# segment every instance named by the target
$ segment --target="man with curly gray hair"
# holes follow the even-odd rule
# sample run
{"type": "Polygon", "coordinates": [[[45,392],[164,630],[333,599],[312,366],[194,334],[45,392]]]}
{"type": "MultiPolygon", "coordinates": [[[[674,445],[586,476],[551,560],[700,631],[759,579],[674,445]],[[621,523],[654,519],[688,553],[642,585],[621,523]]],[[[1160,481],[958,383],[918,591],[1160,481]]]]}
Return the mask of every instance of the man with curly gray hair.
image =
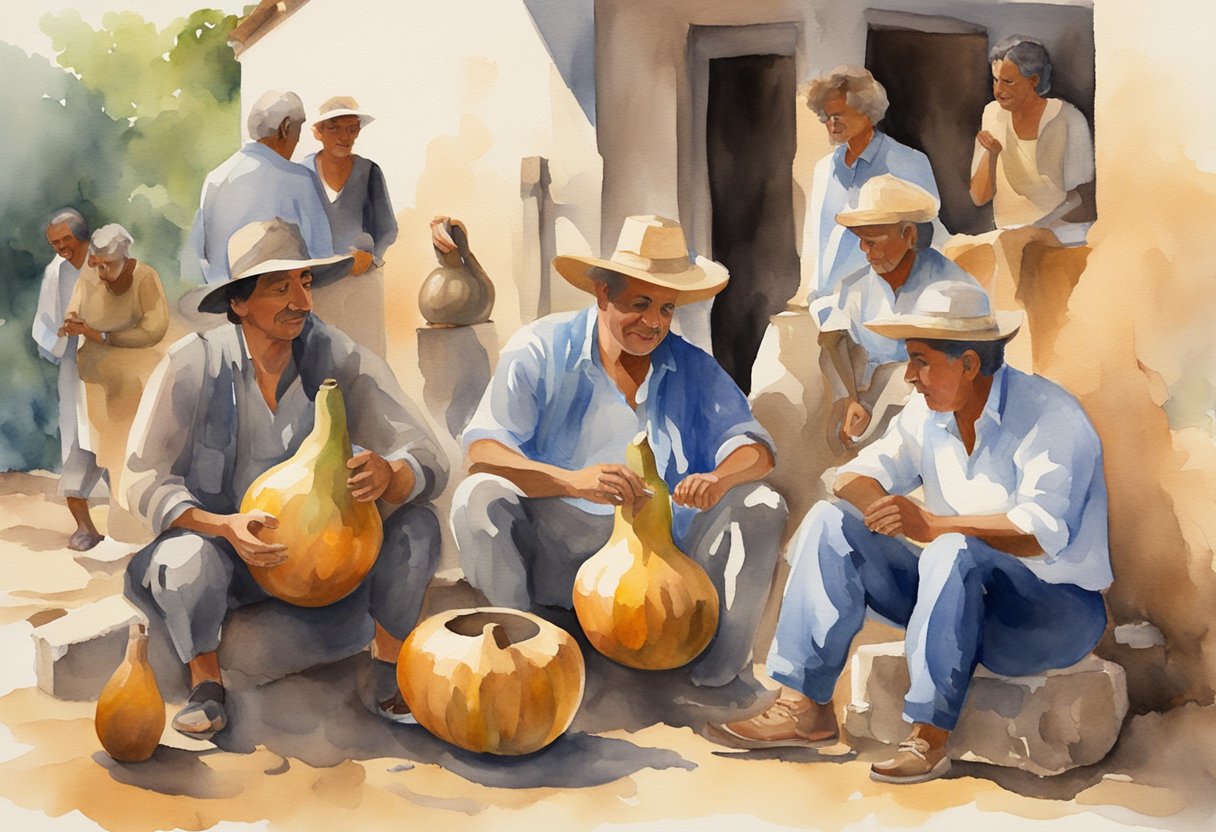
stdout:
{"type": "Polygon", "coordinates": [[[807,105],[825,125],[836,150],[816,163],[805,222],[803,267],[805,271],[803,285],[811,287],[808,302],[831,294],[843,278],[868,267],[856,234],[835,222],[837,213],[855,206],[860,188],[873,177],[888,174],[922,187],[937,199],[941,199],[928,158],[922,152],[901,144],[875,128],[885,115],[889,101],[884,87],[864,67],[841,65],[812,79],[805,91],[807,105]]]}

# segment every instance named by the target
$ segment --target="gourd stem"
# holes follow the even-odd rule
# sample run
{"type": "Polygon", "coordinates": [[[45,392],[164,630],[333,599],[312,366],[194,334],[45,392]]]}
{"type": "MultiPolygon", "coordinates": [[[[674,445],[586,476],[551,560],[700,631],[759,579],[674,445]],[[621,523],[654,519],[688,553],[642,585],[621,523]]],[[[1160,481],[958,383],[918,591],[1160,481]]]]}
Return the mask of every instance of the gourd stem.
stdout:
{"type": "Polygon", "coordinates": [[[147,659],[148,638],[145,627],[142,623],[131,623],[128,629],[128,642],[125,653],[125,657],[128,662],[141,662],[147,659]]]}
{"type": "Polygon", "coordinates": [[[492,639],[499,649],[504,649],[510,646],[511,642],[509,637],[505,629],[501,623],[493,622],[485,625],[483,629],[483,636],[488,640],[492,639]]]}

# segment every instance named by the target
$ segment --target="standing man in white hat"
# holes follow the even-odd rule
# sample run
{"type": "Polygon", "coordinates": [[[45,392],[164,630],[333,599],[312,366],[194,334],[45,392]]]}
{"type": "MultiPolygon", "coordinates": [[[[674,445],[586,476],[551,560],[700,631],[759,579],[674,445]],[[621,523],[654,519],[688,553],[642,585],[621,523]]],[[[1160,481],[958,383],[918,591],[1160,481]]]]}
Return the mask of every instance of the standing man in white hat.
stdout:
{"type": "Polygon", "coordinates": [[[385,313],[383,265],[385,252],[397,237],[398,229],[383,172],[377,164],[352,152],[362,130],[374,121],[374,117],[360,109],[357,100],[347,96],[336,96],[323,103],[313,125],[313,134],[322,146],[320,151],[306,156],[302,163],[312,175],[329,220],[334,252],[350,252],[355,259],[350,276],[317,290],[314,295],[316,315],[384,358],[386,353],[385,313]]]}
{"type": "Polygon", "coordinates": [[[199,209],[181,254],[181,279],[185,282],[219,284],[229,280],[228,241],[234,232],[252,222],[281,218],[298,227],[311,257],[322,258],[335,254],[329,222],[311,175],[305,167],[291,161],[306,117],[302,101],[296,93],[271,90],[255,100],[246,122],[250,140],[206,177],[202,190],[199,209]]]}
{"type": "Polygon", "coordinates": [[[462,438],[471,474],[453,497],[452,522],[467,579],[495,605],[526,609],[535,604],[570,608],[578,566],[605,545],[612,531],[614,506],[649,498],[643,481],[624,464],[626,447],[639,431],[647,431],[659,472],[673,492],[675,543],[705,568],[719,592],[722,614],[716,639],[689,668],[692,683],[717,687],[734,680],[749,662],[753,638],[769,590],[787,512],[783,499],[760,480],[774,467],[774,446],[737,386],[711,356],[668,331],[677,305],[709,299],[726,285],[726,269],[702,257],[690,264],[682,230],[675,221],[653,216],[627,217],[612,259],[558,256],[553,265],[572,284],[594,295],[595,304],[578,312],[549,315],[518,332],[503,350],[493,379],[462,438]]]}
{"type": "Polygon", "coordinates": [[[906,341],[909,358],[905,376],[917,391],[883,437],[838,470],[835,501],[821,501],[806,515],[791,550],[793,564],[768,665],[769,674],[786,688],[783,696],[764,714],[720,727],[751,747],[828,745],[839,738],[832,693],[867,611],[907,627],[906,649],[911,685],[904,703],[904,718],[913,728],[894,758],[871,766],[874,780],[908,784],[936,778],[950,769],[947,740],[959,717],[977,663],[1005,675],[1023,675],[1075,664],[1095,647],[1107,624],[1102,592],[1112,581],[1107,534],[1107,499],[1099,438],[1076,399],[1057,384],[1003,365],[1004,346],[1021,324],[1021,313],[990,313],[987,296],[976,286],[950,282],[925,292],[914,310],[867,324],[875,333],[906,341]],[[904,495],[923,487],[923,505],[904,495]]]}
{"type": "Polygon", "coordinates": [[[809,310],[820,328],[821,367],[837,396],[829,422],[829,429],[847,450],[863,437],[878,436],[911,391],[899,373],[908,356],[902,341],[878,335],[864,326],[870,320],[912,310],[925,290],[947,280],[978,286],[974,279],[942,254],[920,243],[932,234],[924,227],[938,216],[938,198],[916,184],[885,173],[867,180],[859,191],[855,207],[837,213],[836,224],[851,231],[868,266],[845,278],[832,293],[813,302],[809,310]]]}
{"type": "MultiPolygon", "coordinates": [[[[439,557],[439,525],[426,502],[441,492],[447,479],[446,460],[420,412],[403,393],[386,363],[312,315],[311,286],[336,279],[349,270],[350,257],[312,258],[296,226],[279,219],[252,223],[233,234],[229,243],[230,279],[187,295],[200,312],[226,316],[231,323],[188,336],[174,345],[145,390],[130,437],[123,481],[131,509],[142,513],[159,536],[127,566],[125,595],[147,612],[154,629],[163,627],[190,674],[191,698],[173,721],[174,728],[187,735],[207,738],[227,725],[224,688],[218,658],[221,629],[229,610],[267,598],[246,565],[273,566],[290,556],[281,545],[264,542],[258,532],[279,522],[262,511],[241,512],[241,500],[251,483],[266,470],[294,455],[314,427],[314,396],[325,379],[335,379],[344,395],[351,443],[360,448],[347,463],[351,498],[362,502],[382,501],[385,537],[374,568],[346,602],[367,613],[351,622],[356,638],[374,633],[369,683],[362,692],[365,703],[384,717],[400,722],[408,717],[395,682],[395,662],[403,638],[414,625],[439,557]]],[[[291,608],[290,614],[308,616],[308,610],[291,608]]]]}

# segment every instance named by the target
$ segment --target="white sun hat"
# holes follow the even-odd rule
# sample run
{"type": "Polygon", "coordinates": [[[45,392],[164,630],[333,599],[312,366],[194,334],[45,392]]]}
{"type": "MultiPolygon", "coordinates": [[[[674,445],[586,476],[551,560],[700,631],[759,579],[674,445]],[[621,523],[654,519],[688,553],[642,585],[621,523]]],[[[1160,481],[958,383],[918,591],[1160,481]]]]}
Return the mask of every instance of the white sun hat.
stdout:
{"type": "Polygon", "coordinates": [[[939,201],[925,189],[913,183],[888,174],[881,174],[866,181],[859,189],[856,206],[836,214],[836,222],[846,227],[893,224],[905,221],[919,223],[932,221],[939,213],[939,201]]]}
{"type": "Polygon", "coordinates": [[[324,102],[320,107],[318,115],[313,119],[312,124],[317,125],[327,120],[344,116],[357,116],[360,120],[360,126],[365,127],[374,121],[374,117],[360,108],[356,99],[349,96],[334,96],[324,102]]]}
{"type": "Polygon", "coordinates": [[[993,312],[986,292],[976,284],[959,281],[945,281],[925,289],[910,312],[869,320],[864,326],[880,335],[895,339],[978,341],[1006,340],[1017,332],[1023,321],[1023,313],[1019,311],[993,312]]]}

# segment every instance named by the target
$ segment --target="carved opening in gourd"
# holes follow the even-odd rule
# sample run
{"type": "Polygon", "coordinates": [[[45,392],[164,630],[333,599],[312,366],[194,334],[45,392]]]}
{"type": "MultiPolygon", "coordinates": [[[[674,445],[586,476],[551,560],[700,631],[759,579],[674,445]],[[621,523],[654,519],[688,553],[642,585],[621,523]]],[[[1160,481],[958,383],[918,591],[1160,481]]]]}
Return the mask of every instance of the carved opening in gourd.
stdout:
{"type": "Polygon", "coordinates": [[[469,637],[475,637],[485,634],[488,630],[498,646],[502,648],[527,641],[537,636],[541,630],[537,624],[521,616],[514,616],[506,613],[490,612],[476,612],[455,617],[445,624],[446,629],[458,635],[469,637]]]}

